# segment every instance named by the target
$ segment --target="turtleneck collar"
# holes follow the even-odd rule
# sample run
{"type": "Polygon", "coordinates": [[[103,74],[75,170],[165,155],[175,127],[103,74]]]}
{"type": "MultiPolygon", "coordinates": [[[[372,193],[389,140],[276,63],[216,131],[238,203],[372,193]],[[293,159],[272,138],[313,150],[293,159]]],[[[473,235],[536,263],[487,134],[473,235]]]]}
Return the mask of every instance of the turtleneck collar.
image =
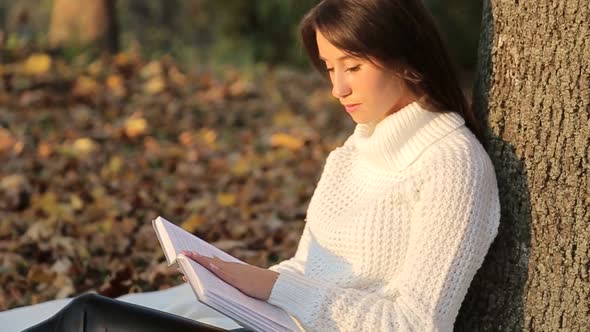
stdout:
{"type": "Polygon", "coordinates": [[[461,115],[455,112],[434,112],[423,109],[417,101],[408,105],[377,123],[357,124],[353,134],[354,142],[360,154],[377,167],[389,170],[401,171],[411,164],[425,149],[455,129],[465,124],[464,120],[461,115]]]}

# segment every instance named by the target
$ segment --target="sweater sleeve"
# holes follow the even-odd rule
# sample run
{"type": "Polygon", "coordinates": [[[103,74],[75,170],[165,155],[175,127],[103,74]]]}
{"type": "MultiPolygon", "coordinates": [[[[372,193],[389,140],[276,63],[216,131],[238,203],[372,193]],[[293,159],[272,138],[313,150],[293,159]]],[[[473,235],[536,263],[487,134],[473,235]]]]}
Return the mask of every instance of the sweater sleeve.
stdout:
{"type": "Polygon", "coordinates": [[[431,164],[420,188],[420,199],[417,203],[411,218],[411,234],[404,264],[395,277],[385,283],[384,289],[374,292],[340,287],[316,278],[310,278],[292,269],[279,269],[280,274],[273,288],[268,302],[281,307],[298,319],[307,331],[451,331],[462,301],[476,272],[482,264],[489,247],[496,235],[499,222],[499,202],[496,179],[491,162],[486,155],[466,161],[451,158],[439,159],[431,164]]]}

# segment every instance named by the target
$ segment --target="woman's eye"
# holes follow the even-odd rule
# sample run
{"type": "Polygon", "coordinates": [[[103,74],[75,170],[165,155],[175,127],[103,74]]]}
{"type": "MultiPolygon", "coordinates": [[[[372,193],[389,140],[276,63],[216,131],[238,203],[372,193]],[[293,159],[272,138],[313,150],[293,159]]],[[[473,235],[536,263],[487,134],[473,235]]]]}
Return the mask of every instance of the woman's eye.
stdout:
{"type": "Polygon", "coordinates": [[[358,65],[347,69],[347,71],[354,72],[358,71],[360,69],[360,65],[358,65]]]}
{"type": "MultiPolygon", "coordinates": [[[[355,72],[359,70],[360,69],[360,65],[356,65],[358,66],[351,67],[346,69],[345,71],[350,72],[355,72]]],[[[326,68],[326,71],[331,72],[335,71],[334,70],[334,68],[326,68]]]]}

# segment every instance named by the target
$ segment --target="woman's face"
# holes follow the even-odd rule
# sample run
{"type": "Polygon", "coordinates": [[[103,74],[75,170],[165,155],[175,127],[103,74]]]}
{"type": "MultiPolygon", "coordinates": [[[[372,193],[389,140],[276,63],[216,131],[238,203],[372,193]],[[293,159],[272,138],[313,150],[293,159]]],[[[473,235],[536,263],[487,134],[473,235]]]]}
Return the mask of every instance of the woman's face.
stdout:
{"type": "Polygon", "coordinates": [[[333,96],[339,100],[356,123],[378,122],[387,116],[399,110],[417,98],[408,90],[403,80],[389,70],[381,68],[370,61],[362,59],[349,57],[342,51],[331,44],[317,29],[316,38],[320,57],[325,63],[331,79],[333,96]]]}

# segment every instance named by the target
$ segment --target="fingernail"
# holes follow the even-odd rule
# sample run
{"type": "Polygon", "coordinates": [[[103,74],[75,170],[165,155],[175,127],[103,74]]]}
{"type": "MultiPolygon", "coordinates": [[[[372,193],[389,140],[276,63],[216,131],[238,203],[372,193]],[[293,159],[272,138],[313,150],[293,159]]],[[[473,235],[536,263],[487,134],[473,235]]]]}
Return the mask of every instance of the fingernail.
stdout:
{"type": "Polygon", "coordinates": [[[211,268],[215,270],[219,270],[219,268],[215,265],[212,263],[209,264],[211,268]]]}

